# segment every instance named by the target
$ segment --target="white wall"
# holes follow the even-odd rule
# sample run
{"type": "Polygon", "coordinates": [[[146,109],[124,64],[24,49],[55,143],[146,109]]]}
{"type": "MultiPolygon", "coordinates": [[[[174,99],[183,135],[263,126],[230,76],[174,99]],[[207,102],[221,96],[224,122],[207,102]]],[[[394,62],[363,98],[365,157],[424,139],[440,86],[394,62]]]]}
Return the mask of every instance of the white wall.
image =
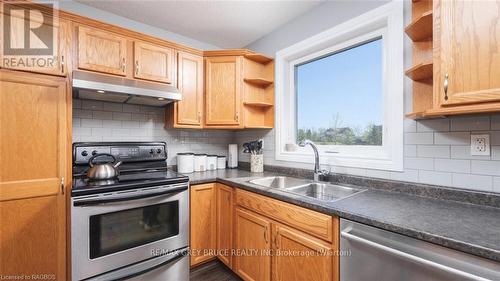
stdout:
{"type": "MultiPolygon", "coordinates": [[[[108,23],[149,35],[162,39],[175,42],[181,44],[191,47],[203,50],[215,50],[220,49],[220,47],[175,33],[168,31],[168,26],[163,29],[144,24],[130,19],[85,5],[71,0],[61,1],[57,2],[59,9],[108,23]]],[[[118,6],[121,1],[115,1],[118,6]]],[[[39,0],[38,2],[44,2],[39,0]]]]}
{"type": "MultiPolygon", "coordinates": [[[[325,167],[341,173],[414,182],[433,184],[478,190],[496,192],[500,193],[500,114],[486,115],[416,121],[409,119],[404,119],[404,171],[400,172],[342,167],[325,167]],[[491,137],[492,156],[470,156],[470,133],[489,133],[491,137]]],[[[380,3],[361,1],[343,1],[339,3],[327,3],[296,19],[269,35],[249,45],[249,48],[274,56],[275,52],[290,45],[367,11],[380,3]]],[[[236,133],[236,141],[241,145],[245,141],[264,138],[264,164],[312,169],[312,164],[297,163],[274,160],[274,145],[275,137],[274,130],[250,130],[236,133]]],[[[406,113],[411,111],[412,92],[410,79],[405,78],[404,96],[406,113]]],[[[405,68],[409,68],[412,64],[411,59],[411,39],[405,38],[405,68]]],[[[411,0],[405,0],[405,22],[409,23],[411,15],[411,0]]],[[[240,153],[240,161],[249,161],[248,155],[240,153]]]]}

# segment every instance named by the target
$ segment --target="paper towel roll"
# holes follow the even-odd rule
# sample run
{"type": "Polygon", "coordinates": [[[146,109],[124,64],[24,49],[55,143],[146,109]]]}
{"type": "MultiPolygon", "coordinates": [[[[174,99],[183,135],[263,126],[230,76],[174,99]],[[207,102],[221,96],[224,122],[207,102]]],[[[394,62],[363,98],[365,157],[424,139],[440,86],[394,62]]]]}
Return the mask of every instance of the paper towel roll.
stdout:
{"type": "Polygon", "coordinates": [[[229,144],[228,163],[228,167],[231,168],[237,168],[238,166],[238,145],[236,144],[229,144]]]}

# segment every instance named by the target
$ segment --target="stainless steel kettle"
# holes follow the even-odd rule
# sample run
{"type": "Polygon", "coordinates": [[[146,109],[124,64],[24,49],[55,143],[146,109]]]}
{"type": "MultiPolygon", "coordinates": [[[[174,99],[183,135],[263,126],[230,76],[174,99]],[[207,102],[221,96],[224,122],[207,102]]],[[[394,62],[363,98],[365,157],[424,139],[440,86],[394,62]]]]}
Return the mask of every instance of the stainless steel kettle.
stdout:
{"type": "Polygon", "coordinates": [[[87,177],[92,180],[102,180],[111,179],[116,177],[120,174],[117,168],[123,163],[120,161],[117,162],[116,158],[112,155],[107,153],[102,153],[94,155],[90,158],[88,163],[90,167],[87,173],[87,177]],[[112,158],[114,162],[102,163],[98,163],[94,164],[93,162],[97,157],[107,156],[112,158]]]}

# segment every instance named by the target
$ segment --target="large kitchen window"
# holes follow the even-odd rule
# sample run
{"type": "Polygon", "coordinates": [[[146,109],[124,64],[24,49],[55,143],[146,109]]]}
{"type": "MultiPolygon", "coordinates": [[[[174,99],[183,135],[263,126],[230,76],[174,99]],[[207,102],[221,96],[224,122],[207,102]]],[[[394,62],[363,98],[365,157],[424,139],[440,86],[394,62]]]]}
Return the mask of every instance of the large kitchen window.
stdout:
{"type": "Polygon", "coordinates": [[[402,170],[403,146],[403,32],[402,9],[401,3],[395,1],[367,13],[280,51],[276,55],[276,105],[277,109],[276,136],[276,160],[307,162],[313,162],[312,150],[308,147],[293,146],[306,138],[317,143],[323,164],[352,167],[391,170],[402,170]]]}

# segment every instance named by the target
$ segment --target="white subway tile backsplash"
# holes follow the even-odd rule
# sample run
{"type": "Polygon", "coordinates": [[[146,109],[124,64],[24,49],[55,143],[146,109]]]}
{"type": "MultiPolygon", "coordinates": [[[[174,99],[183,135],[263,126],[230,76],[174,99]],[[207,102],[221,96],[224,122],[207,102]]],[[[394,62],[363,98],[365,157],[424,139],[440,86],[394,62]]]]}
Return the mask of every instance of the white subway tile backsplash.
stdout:
{"type": "Polygon", "coordinates": [[[83,118],[85,119],[81,119],[81,126],[84,127],[88,127],[93,128],[98,127],[102,127],[102,120],[96,119],[87,119],[83,118]]]}
{"type": "Polygon", "coordinates": [[[405,133],[404,138],[404,143],[407,144],[433,144],[433,133],[405,133]]]}
{"type": "Polygon", "coordinates": [[[470,173],[471,167],[470,160],[445,159],[434,159],[435,163],[434,164],[434,169],[437,171],[453,172],[462,173],[470,173]]]}
{"type": "Polygon", "coordinates": [[[114,120],[118,120],[127,121],[131,120],[131,113],[119,112],[114,112],[112,113],[112,117],[114,120]]]}
{"type": "Polygon", "coordinates": [[[470,132],[447,132],[449,133],[441,132],[438,132],[434,133],[434,143],[437,145],[469,145],[470,143],[470,132]]]}
{"type": "Polygon", "coordinates": [[[490,117],[488,116],[468,116],[466,117],[455,117],[451,119],[451,131],[474,131],[489,130],[490,128],[490,117]]]}
{"type": "Polygon", "coordinates": [[[404,167],[407,168],[411,169],[428,170],[434,170],[434,159],[430,158],[421,158],[405,157],[404,160],[404,167]]]}
{"type": "Polygon", "coordinates": [[[472,174],[500,176],[500,161],[496,161],[490,160],[491,161],[479,160],[471,160],[471,170],[472,174]]]}
{"type": "MultiPolygon", "coordinates": [[[[442,145],[418,145],[417,147],[417,151],[416,156],[420,157],[433,158],[439,157],[440,158],[449,158],[450,156],[450,146],[442,145]]],[[[405,152],[405,156],[409,156],[406,154],[405,152]]]]}
{"type": "Polygon", "coordinates": [[[427,120],[421,120],[417,122],[417,132],[426,132],[445,131],[449,131],[450,127],[450,123],[449,119],[431,119],[427,120]]]}
{"type": "Polygon", "coordinates": [[[93,110],[102,110],[103,108],[103,102],[99,101],[91,100],[81,100],[81,103],[82,109],[93,110]]]}
{"type": "Polygon", "coordinates": [[[470,145],[466,145],[468,146],[451,146],[451,158],[458,159],[462,159],[481,160],[489,160],[491,156],[472,156],[471,153],[470,145]]]}
{"type": "Polygon", "coordinates": [[[92,113],[94,119],[108,120],[112,120],[113,119],[113,115],[112,112],[104,111],[93,111],[93,115],[92,113]]]}
{"type": "Polygon", "coordinates": [[[418,170],[407,169],[405,168],[406,169],[402,172],[390,172],[390,176],[389,179],[401,181],[416,182],[418,182],[418,170]]]}
{"type": "Polygon", "coordinates": [[[460,188],[464,188],[468,189],[486,191],[492,191],[493,187],[493,176],[484,176],[468,174],[464,174],[454,173],[452,176],[452,185],[460,188]]]}
{"type": "Polygon", "coordinates": [[[452,184],[452,174],[450,173],[442,172],[430,171],[420,170],[419,173],[419,182],[428,184],[441,185],[448,186],[452,184]]]}
{"type": "Polygon", "coordinates": [[[107,141],[167,141],[169,157],[168,155],[168,165],[176,165],[176,153],[181,152],[199,152],[222,155],[227,155],[227,148],[229,143],[234,143],[234,132],[221,130],[212,130],[208,131],[169,129],[164,129],[164,109],[162,108],[106,102],[87,101],[75,99],[73,102],[73,141],[90,141],[94,142],[107,141]],[[189,144],[185,140],[189,140],[189,144]]]}

